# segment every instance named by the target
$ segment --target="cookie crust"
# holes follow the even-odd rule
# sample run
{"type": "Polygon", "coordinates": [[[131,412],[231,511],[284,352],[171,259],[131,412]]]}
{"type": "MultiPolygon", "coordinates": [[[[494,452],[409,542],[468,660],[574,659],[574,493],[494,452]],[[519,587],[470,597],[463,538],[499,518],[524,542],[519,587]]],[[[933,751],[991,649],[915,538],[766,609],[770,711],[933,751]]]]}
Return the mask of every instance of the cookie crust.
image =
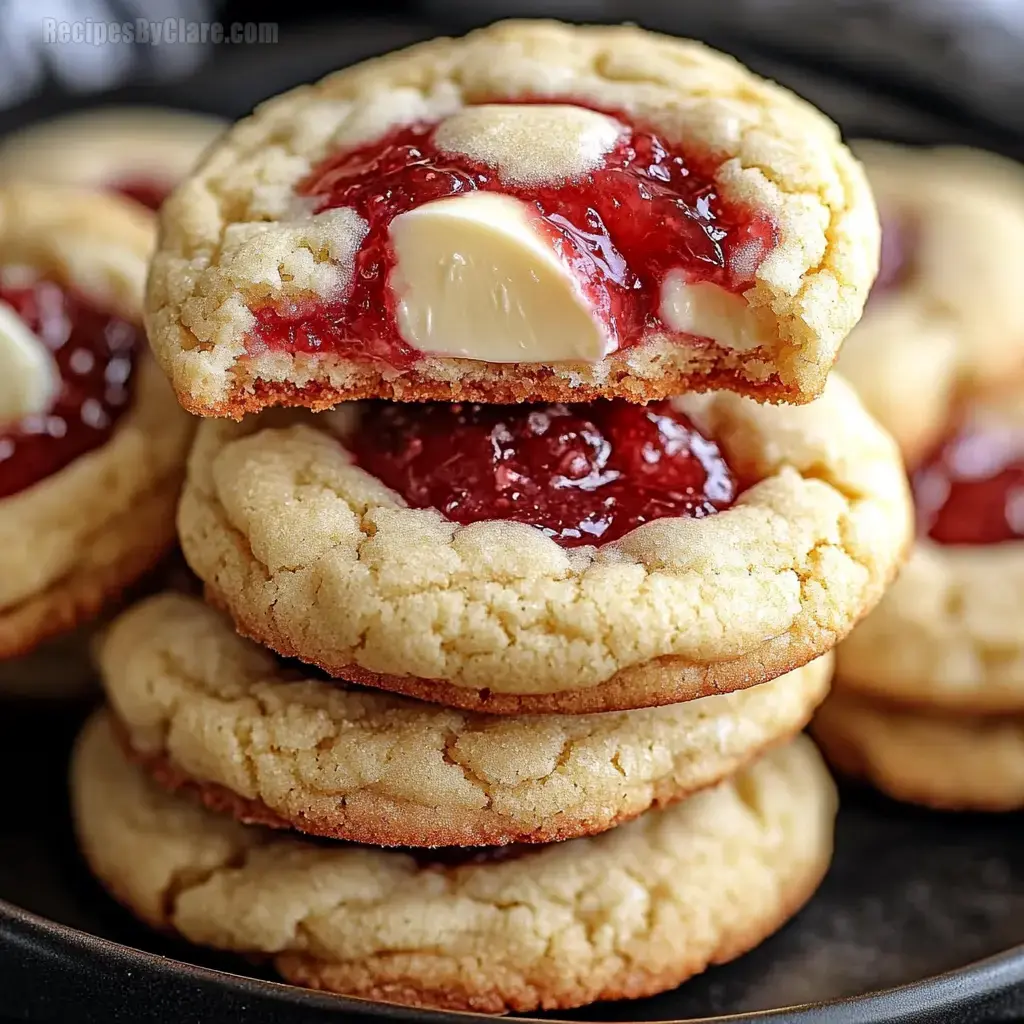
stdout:
{"type": "Polygon", "coordinates": [[[810,897],[829,864],[835,808],[834,788],[812,744],[802,737],[721,784],[665,811],[655,811],[601,836],[546,846],[498,863],[424,867],[402,852],[319,844],[239,824],[156,788],[118,752],[106,717],[90,722],[77,746],[72,769],[73,804],[80,843],[93,871],[122,903],[155,927],[177,931],[190,941],[238,952],[270,956],[285,979],[325,990],[417,1005],[494,1012],[565,1008],[601,999],[632,998],[666,990],[707,967],[738,956],[774,931],[810,897]]]}
{"type": "Polygon", "coordinates": [[[856,142],[853,151],[863,161],[882,214],[909,216],[914,226],[909,276],[886,292],[873,296],[862,318],[842,347],[837,367],[857,389],[869,410],[896,438],[910,462],[924,455],[945,429],[950,404],[963,393],[1024,375],[1024,311],[1019,300],[1020,264],[1014,258],[1024,226],[1024,173],[1017,162],[977,150],[956,147],[916,148],[877,142],[856,142]]]}
{"type": "Polygon", "coordinates": [[[981,717],[957,714],[953,716],[900,707],[839,690],[825,702],[815,719],[814,734],[827,758],[842,773],[862,779],[897,800],[945,810],[998,812],[1024,809],[1024,717],[981,717]]]}
{"type": "Polygon", "coordinates": [[[340,440],[359,412],[352,404],[332,414],[277,413],[239,423],[206,421],[199,432],[179,513],[179,534],[186,557],[216,604],[225,607],[241,630],[280,653],[319,665],[329,674],[460,707],[497,713],[575,713],[629,709],[700,697],[766,682],[827,652],[877,601],[896,570],[910,537],[910,506],[902,466],[892,441],[866,415],[848,386],[833,378],[820,401],[801,407],[764,406],[728,393],[678,398],[681,410],[722,447],[739,478],[762,480],[742,494],[734,507],[713,517],[658,519],[601,548],[564,549],[530,526],[494,521],[459,527],[433,510],[415,510],[353,464],[340,440]]]}
{"type": "Polygon", "coordinates": [[[438,846],[549,842],[604,831],[649,809],[670,804],[737,771],[756,756],[801,730],[827,692],[833,666],[829,655],[762,687],[671,707],[603,715],[509,719],[455,711],[378,692],[353,689],[309,675],[236,635],[228,620],[194,599],[170,593],[153,597],[123,614],[109,630],[97,654],[106,690],[125,750],[165,787],[191,789],[209,806],[241,820],[375,845],[438,846]]]}
{"type": "Polygon", "coordinates": [[[106,188],[119,181],[150,177],[173,184],[185,177],[208,147],[227,127],[219,117],[167,108],[119,107],[72,114],[38,124],[6,136],[0,146],[0,181],[22,181],[90,188],[106,188]]]}
{"type": "MultiPolygon", "coordinates": [[[[1024,541],[974,546],[940,545],[926,538],[919,538],[904,569],[876,608],[837,649],[837,683],[844,689],[921,709],[933,708],[972,715],[1024,713],[1024,627],[1021,616],[1024,605],[1024,541]]],[[[1016,390],[988,395],[971,403],[971,414],[983,422],[1024,429],[1024,397],[1016,390]]]]}
{"type": "Polygon", "coordinates": [[[759,79],[732,59],[700,45],[628,27],[575,27],[549,22],[513,21],[478,30],[461,39],[439,39],[357,65],[269,101],[228,133],[162,208],[162,238],[149,280],[146,320],[153,347],[185,407],[197,414],[238,417],[274,404],[299,404],[318,410],[352,398],[512,401],[583,400],[599,395],[643,401],[691,390],[728,387],[776,400],[806,402],[819,394],[843,339],[858,320],[878,263],[878,214],[862,170],[842,144],[835,126],[814,108],[772,83],[759,79]],[[744,355],[703,342],[694,346],[672,343],[654,332],[640,345],[593,364],[488,364],[473,360],[422,358],[407,372],[374,368],[332,355],[247,352],[246,341],[253,322],[250,307],[263,302],[335,292],[362,239],[354,224],[342,224],[344,210],[313,217],[296,212],[295,187],[332,150],[378,138],[394,126],[446,117],[465,106],[527,98],[563,98],[620,111],[721,161],[714,178],[722,196],[772,215],[780,241],[761,266],[745,298],[775,340],[744,355]]]}
{"type": "MultiPolygon", "coordinates": [[[[136,366],[135,397],[106,442],[30,488],[0,500],[0,658],[26,652],[45,637],[70,628],[94,614],[102,604],[156,562],[173,541],[174,509],[193,428],[190,418],[181,411],[155,363],[141,352],[136,366]]],[[[92,193],[25,186],[0,188],[0,253],[5,262],[26,264],[93,297],[96,302],[138,322],[146,263],[153,239],[153,218],[146,212],[122,200],[92,193]]]]}

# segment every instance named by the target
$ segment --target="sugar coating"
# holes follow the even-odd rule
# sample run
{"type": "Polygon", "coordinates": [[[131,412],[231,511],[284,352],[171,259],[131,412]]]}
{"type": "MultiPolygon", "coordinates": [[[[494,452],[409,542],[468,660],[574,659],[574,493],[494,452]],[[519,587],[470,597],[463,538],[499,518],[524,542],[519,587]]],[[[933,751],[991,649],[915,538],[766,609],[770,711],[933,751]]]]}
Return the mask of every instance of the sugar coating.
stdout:
{"type": "Polygon", "coordinates": [[[836,799],[833,785],[812,743],[801,737],[723,783],[665,811],[654,811],[600,836],[541,847],[510,860],[451,868],[422,866],[405,853],[311,842],[239,824],[156,788],[118,752],[106,718],[89,723],[76,748],[72,770],[72,797],[77,833],[87,861],[106,887],[143,920],[200,944],[239,952],[269,955],[284,978],[311,987],[397,1002],[490,1012],[576,1006],[599,999],[634,998],[671,988],[714,963],[724,962],[751,948],[782,924],[813,893],[830,860],[836,799]]]}
{"type": "Polygon", "coordinates": [[[461,110],[440,122],[434,134],[434,142],[442,152],[459,154],[498,171],[501,181],[515,185],[556,185],[568,179],[576,178],[599,167],[603,158],[615,145],[624,128],[612,118],[585,108],[563,105],[509,105],[483,104],[461,110]]]}
{"type": "Polygon", "coordinates": [[[801,730],[827,691],[833,665],[829,655],[775,681],[740,692],[655,709],[599,715],[497,717],[464,712],[307,676],[236,634],[229,620],[195,599],[168,592],[135,606],[113,623],[97,654],[111,708],[134,755],[157,770],[157,778],[198,790],[214,807],[222,807],[220,787],[239,798],[231,810],[313,833],[364,842],[406,846],[543,842],[598,832],[727,777],[765,749],[801,730]]]}
{"type": "Polygon", "coordinates": [[[180,539],[189,564],[244,631],[283,653],[322,665],[334,674],[432,699],[499,712],[599,711],[647,706],[753,685],[793,669],[830,649],[879,600],[911,539],[911,509],[902,463],[891,439],[867,416],[849,387],[834,377],[820,400],[806,406],[770,407],[726,393],[684,396],[676,402],[705,435],[717,439],[739,478],[761,481],[742,493],[733,508],[703,519],[666,518],[640,526],[615,543],[567,550],[528,525],[499,520],[459,526],[432,509],[408,509],[400,497],[353,464],[341,440],[358,415],[358,404],[326,417],[303,412],[270,414],[237,424],[206,420],[199,431],[179,514],[180,539]],[[348,674],[354,666],[375,677],[348,674]]]}

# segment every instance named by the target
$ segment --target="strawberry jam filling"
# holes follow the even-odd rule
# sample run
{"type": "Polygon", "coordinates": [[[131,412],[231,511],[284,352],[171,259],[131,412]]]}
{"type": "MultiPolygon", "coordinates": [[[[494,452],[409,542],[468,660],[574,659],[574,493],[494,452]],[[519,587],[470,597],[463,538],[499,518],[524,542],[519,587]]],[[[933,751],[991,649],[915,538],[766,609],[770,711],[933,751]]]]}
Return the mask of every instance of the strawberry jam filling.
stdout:
{"type": "Polygon", "coordinates": [[[736,493],[735,479],[717,444],[707,439],[667,401],[644,406],[622,402],[600,401],[585,405],[398,404],[385,402],[368,404],[355,435],[347,444],[360,466],[419,508],[432,507],[461,524],[501,518],[533,525],[565,547],[613,541],[640,524],[664,517],[705,517],[730,506],[736,493]]]}
{"type": "Polygon", "coordinates": [[[117,421],[130,402],[134,358],[142,343],[142,329],[93,305],[88,299],[51,281],[40,280],[28,286],[12,287],[0,284],[0,300],[11,306],[52,353],[61,376],[61,388],[49,412],[0,426],[0,498],[11,496],[50,476],[108,439],[117,421]]]}
{"type": "Polygon", "coordinates": [[[916,471],[912,477],[919,533],[939,543],[953,545],[975,545],[992,544],[1024,538],[1024,428],[1008,424],[1004,426],[982,425],[967,419],[916,471]]]}
{"type": "Polygon", "coordinates": [[[158,211],[173,188],[166,183],[146,178],[132,178],[110,183],[108,190],[129,198],[151,210],[158,211]]]}
{"type": "Polygon", "coordinates": [[[537,226],[592,294],[601,295],[601,314],[618,349],[638,343],[649,329],[665,329],[659,314],[661,285],[670,271],[681,270],[689,283],[708,282],[737,293],[749,287],[762,260],[776,244],[775,226],[768,217],[723,201],[713,182],[715,163],[697,157],[616,115],[626,131],[598,168],[576,179],[553,185],[518,186],[502,182],[495,171],[464,156],[440,152],[434,141],[435,125],[418,124],[398,129],[375,142],[331,155],[298,187],[299,194],[312,200],[314,213],[345,206],[355,211],[369,227],[355,261],[354,282],[348,294],[336,300],[267,305],[254,309],[253,348],[306,353],[324,352],[397,366],[413,363],[419,354],[400,336],[389,278],[397,262],[388,231],[395,217],[430,202],[478,190],[512,195],[537,211],[537,226]]]}

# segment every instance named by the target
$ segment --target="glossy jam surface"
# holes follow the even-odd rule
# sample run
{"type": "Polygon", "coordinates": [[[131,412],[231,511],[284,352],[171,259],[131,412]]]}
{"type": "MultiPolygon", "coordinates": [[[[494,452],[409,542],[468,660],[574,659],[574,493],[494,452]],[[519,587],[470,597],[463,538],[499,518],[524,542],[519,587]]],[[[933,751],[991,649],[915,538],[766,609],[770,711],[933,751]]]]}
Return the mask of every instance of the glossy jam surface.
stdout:
{"type": "Polygon", "coordinates": [[[87,299],[50,281],[40,280],[30,285],[15,287],[0,285],[0,300],[10,305],[53,353],[62,377],[62,389],[48,414],[28,417],[14,424],[0,424],[0,498],[11,496],[50,476],[80,456],[102,444],[109,437],[119,416],[130,403],[134,359],[144,342],[141,328],[98,308],[87,299]]]}
{"type": "Polygon", "coordinates": [[[540,227],[578,273],[594,286],[587,290],[605,295],[602,315],[621,349],[640,341],[644,330],[659,326],[660,285],[669,271],[681,267],[692,281],[707,281],[737,292],[749,287],[760,263],[777,242],[774,224],[765,216],[727,205],[717,194],[713,182],[714,165],[693,159],[647,130],[629,128],[598,170],[559,185],[519,187],[502,183],[493,171],[464,157],[441,153],[433,143],[434,125],[404,127],[369,145],[332,155],[300,186],[299,193],[313,199],[315,212],[340,207],[353,208],[370,226],[356,260],[354,285],[345,299],[309,308],[302,305],[257,308],[253,342],[272,349],[304,352],[333,351],[348,357],[404,365],[417,357],[398,332],[389,277],[396,261],[388,233],[393,218],[425,203],[477,190],[498,191],[518,198],[537,209],[540,227]]]}
{"type": "Polygon", "coordinates": [[[995,428],[991,423],[983,425],[969,418],[911,475],[920,533],[942,544],[959,545],[991,544],[1024,538],[1024,427],[1009,425],[995,428]]]}
{"type": "Polygon", "coordinates": [[[720,450],[667,402],[645,406],[603,401],[585,405],[511,405],[374,403],[368,406],[354,437],[347,442],[360,466],[402,495],[411,506],[436,508],[462,525],[496,518],[533,525],[566,547],[612,541],[642,523],[669,516],[705,517],[731,505],[736,492],[735,480],[720,450]]]}
{"type": "Polygon", "coordinates": [[[167,183],[145,178],[127,179],[114,182],[109,186],[109,190],[129,198],[153,211],[159,210],[163,202],[172,190],[172,186],[167,183]]]}

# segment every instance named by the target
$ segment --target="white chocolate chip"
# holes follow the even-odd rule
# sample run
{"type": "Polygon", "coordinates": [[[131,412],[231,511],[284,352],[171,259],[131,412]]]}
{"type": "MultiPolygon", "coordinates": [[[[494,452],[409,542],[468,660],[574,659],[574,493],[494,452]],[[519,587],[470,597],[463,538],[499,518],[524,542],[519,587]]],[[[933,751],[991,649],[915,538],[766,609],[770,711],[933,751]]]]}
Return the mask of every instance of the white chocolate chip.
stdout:
{"type": "Polygon", "coordinates": [[[506,195],[477,192],[431,202],[396,217],[389,228],[398,262],[389,282],[397,299],[398,329],[408,344],[425,353],[495,362],[598,362],[614,347],[608,330],[571,269],[537,227],[527,205],[506,195]]]}
{"type": "Polygon", "coordinates": [[[44,344],[29,328],[13,308],[0,301],[0,424],[15,422],[31,415],[45,413],[50,407],[60,388],[60,375],[52,356],[44,344]]]}
{"type": "Polygon", "coordinates": [[[599,167],[604,157],[615,145],[623,131],[622,125],[610,117],[581,107],[561,105],[494,104],[467,107],[442,121],[435,131],[434,142],[442,152],[460,154],[496,170],[504,183],[522,185],[548,185],[579,177],[599,167]]]}
{"type": "Polygon", "coordinates": [[[696,337],[711,339],[717,346],[738,352],[749,352],[773,342],[773,334],[770,321],[764,323],[741,295],[729,291],[709,282],[689,283],[681,270],[669,272],[663,282],[661,292],[660,315],[667,328],[696,337]]]}

